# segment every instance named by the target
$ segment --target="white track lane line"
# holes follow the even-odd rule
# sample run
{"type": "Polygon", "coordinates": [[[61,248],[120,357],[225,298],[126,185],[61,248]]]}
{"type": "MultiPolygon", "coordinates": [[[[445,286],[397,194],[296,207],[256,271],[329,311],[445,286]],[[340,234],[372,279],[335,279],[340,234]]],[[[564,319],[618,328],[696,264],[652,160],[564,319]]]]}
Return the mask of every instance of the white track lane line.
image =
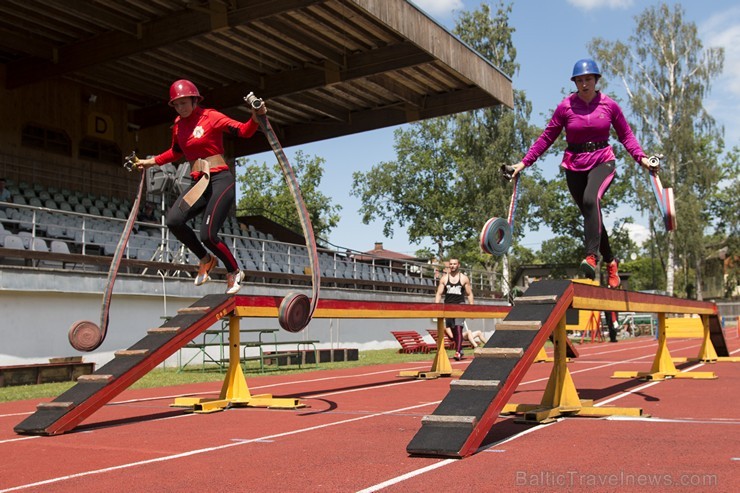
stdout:
{"type": "Polygon", "coordinates": [[[418,469],[397,477],[388,480],[358,491],[357,493],[372,493],[393,485],[397,484],[406,480],[434,470],[455,462],[460,459],[443,459],[443,460],[425,467],[418,469]]]}
{"type": "MultiPolygon", "coordinates": [[[[620,399],[631,394],[636,393],[640,391],[667,380],[657,380],[659,381],[654,381],[630,390],[624,392],[611,398],[603,400],[598,403],[594,404],[594,407],[602,406],[620,399]]],[[[682,373],[691,371],[702,367],[707,365],[704,363],[700,363],[684,369],[680,371],[682,373]]],[[[740,352],[740,348],[736,350],[731,352],[730,354],[734,354],[740,352]]]]}
{"type": "MultiPolygon", "coordinates": [[[[614,343],[610,343],[609,347],[614,348],[628,346],[641,346],[650,343],[654,343],[658,341],[651,337],[643,336],[638,338],[624,339],[619,339],[616,347],[614,343]]],[[[599,349],[603,348],[602,344],[606,344],[606,340],[604,343],[588,343],[575,345],[579,351],[579,352],[599,349]]]]}
{"type": "Polygon", "coordinates": [[[271,440],[346,424],[376,417],[399,413],[429,406],[440,401],[419,404],[412,406],[381,412],[305,428],[251,439],[236,439],[222,445],[192,450],[176,454],[99,469],[59,477],[33,483],[26,484],[0,490],[0,493],[7,493],[56,483],[76,478],[100,474],[150,464],[174,460],[226,449],[256,442],[262,442],[271,440]]]}
{"type": "MultiPolygon", "coordinates": [[[[614,362],[596,362],[598,363],[602,363],[597,366],[575,370],[571,370],[570,373],[572,375],[591,371],[612,366],[619,365],[626,363],[636,362],[642,360],[655,358],[655,354],[647,354],[649,355],[640,356],[625,360],[622,360],[614,362]]],[[[526,381],[519,384],[520,386],[540,382],[549,380],[549,374],[547,377],[526,381]]],[[[692,346],[686,346],[688,347],[674,348],[675,349],[685,349],[692,346]]],[[[589,364],[588,362],[584,362],[584,364],[589,364]]]]}
{"type": "MultiPolygon", "coordinates": [[[[306,383],[312,383],[326,381],[334,381],[342,379],[348,379],[360,377],[391,373],[398,373],[401,369],[392,369],[365,373],[357,375],[346,375],[335,377],[331,377],[317,378],[309,380],[301,380],[251,387],[250,390],[255,390],[280,387],[306,383]]],[[[143,402],[171,399],[182,397],[182,393],[178,394],[166,395],[145,398],[116,401],[111,402],[105,405],[120,405],[143,402]]],[[[652,338],[650,341],[630,341],[631,344],[640,343],[640,346],[628,348],[621,347],[590,354],[590,356],[626,351],[632,349],[642,349],[650,347],[658,342],[652,338]]],[[[215,389],[210,391],[187,393],[186,396],[211,395],[219,391],[215,389]]],[[[0,418],[18,416],[32,415],[35,411],[9,414],[0,414],[0,418]]],[[[421,366],[414,366],[403,371],[414,370],[423,370],[428,369],[428,364],[421,366]]],[[[633,361],[644,358],[638,358],[634,359],[614,362],[614,364],[633,361]]],[[[579,349],[597,349],[598,345],[586,348],[579,349]]],[[[572,362],[582,362],[587,363],[587,361],[577,359],[572,362]]],[[[529,383],[541,382],[541,380],[535,380],[529,383]]],[[[220,382],[214,382],[214,384],[220,384],[220,382]]],[[[680,350],[686,348],[676,348],[680,350]]]]}
{"type": "Polygon", "coordinates": [[[34,414],[32,413],[36,411],[32,411],[28,412],[12,413],[4,414],[0,414],[0,418],[8,417],[23,416],[34,414]]]}
{"type": "MultiPolygon", "coordinates": [[[[326,381],[336,381],[342,379],[347,379],[391,373],[397,373],[400,369],[392,369],[365,373],[357,375],[345,375],[337,377],[331,377],[317,378],[309,380],[300,380],[260,386],[250,387],[250,390],[256,390],[273,388],[301,383],[312,383],[326,381]]],[[[183,394],[173,394],[146,398],[117,401],[111,402],[105,405],[122,405],[161,400],[178,398],[183,396],[183,394]]],[[[624,363],[629,363],[652,357],[655,355],[647,355],[626,360],[604,363],[599,366],[584,369],[571,371],[571,374],[575,374],[624,363]]],[[[35,411],[0,415],[0,418],[17,416],[30,415],[35,411]]],[[[522,382],[518,385],[525,385],[548,380],[549,376],[543,378],[522,382]]],[[[207,395],[213,395],[216,391],[215,388],[213,391],[184,394],[188,396],[207,395]]],[[[608,354],[611,352],[619,352],[628,350],[629,349],[614,348],[613,350],[592,354],[608,354]]],[[[410,369],[427,369],[428,365],[413,367],[410,369]]],[[[673,347],[678,350],[687,349],[695,344],[691,344],[691,346],[681,347],[673,347]]],[[[645,346],[631,349],[642,349],[651,347],[652,344],[645,346]]],[[[577,362],[586,364],[590,362],[574,360],[577,362]]],[[[312,396],[308,398],[314,398],[319,396],[312,396]]],[[[335,395],[335,393],[325,395],[335,395]]],[[[654,344],[658,341],[652,341],[654,344]]],[[[736,352],[740,350],[736,350],[732,354],[736,352]]]]}
{"type": "MultiPolygon", "coordinates": [[[[438,463],[398,476],[359,491],[356,493],[367,493],[379,491],[385,488],[399,483],[407,479],[423,474],[432,470],[452,464],[460,459],[444,459],[438,463]]],[[[561,418],[552,423],[531,428],[522,433],[516,434],[501,441],[479,449],[476,453],[481,451],[521,437],[530,432],[543,429],[544,427],[553,425],[561,421],[561,418]]],[[[600,406],[616,400],[643,389],[656,385],[666,381],[654,381],[642,386],[601,402],[594,404],[594,407],[600,406]]],[[[645,355],[647,356],[637,357],[623,362],[613,363],[571,372],[571,373],[580,373],[627,362],[648,358],[654,358],[654,355],[645,355]]],[[[546,378],[519,383],[522,385],[550,379],[546,378]]],[[[705,365],[703,363],[681,371],[688,371],[705,365]]],[[[730,354],[738,353],[739,349],[730,354]]],[[[647,421],[650,418],[643,418],[647,421]]]]}
{"type": "MultiPolygon", "coordinates": [[[[198,449],[186,452],[144,461],[140,461],[107,468],[79,473],[14,487],[8,489],[0,490],[0,493],[7,493],[63,481],[79,477],[98,474],[152,463],[168,461],[232,447],[245,444],[268,440],[334,426],[371,418],[424,407],[436,404],[442,401],[435,401],[390,411],[357,417],[326,424],[258,438],[238,441],[219,446],[202,449],[198,449]]],[[[402,477],[406,479],[452,463],[457,462],[457,459],[443,459],[439,463],[407,473],[397,478],[393,478],[381,484],[385,484],[391,481],[396,481],[392,484],[403,481],[402,477]]],[[[513,440],[522,436],[527,433],[542,429],[548,425],[544,425],[529,429],[499,442],[492,444],[485,448],[489,448],[513,440]]],[[[578,372],[583,372],[590,371],[607,366],[612,364],[580,370],[578,372]]],[[[643,389],[662,382],[657,380],[639,388],[643,389]]],[[[520,385],[540,381],[546,379],[539,379],[526,382],[521,382],[520,385]]],[[[397,369],[373,373],[377,374],[391,372],[397,372],[397,369]]],[[[637,358],[633,360],[643,359],[655,355],[648,355],[637,358]]],[[[602,405],[615,399],[611,399],[594,405],[602,405]]],[[[701,364],[682,371],[685,371],[705,365],[701,364]]],[[[376,491],[381,488],[369,489],[366,491],[376,491]]],[[[327,380],[331,378],[324,379],[316,379],[312,381],[327,380]]],[[[345,392],[352,392],[350,391],[341,391],[334,394],[345,392]]],[[[625,395],[617,396],[619,399],[625,395]]],[[[190,415],[185,415],[178,417],[192,416],[190,415]]],[[[345,378],[352,378],[349,375],[345,378]]],[[[733,354],[739,351],[737,349],[733,354]]]]}
{"type": "MultiPolygon", "coordinates": [[[[460,461],[460,459],[443,459],[436,463],[404,474],[358,491],[357,493],[373,493],[381,490],[387,487],[392,486],[414,477],[428,472],[460,461]]],[[[478,453],[521,437],[534,432],[539,431],[556,423],[551,423],[529,428],[521,432],[481,448],[475,452],[478,453]]]]}
{"type": "Polygon", "coordinates": [[[25,436],[21,437],[4,440],[0,440],[0,444],[10,443],[28,440],[33,439],[41,438],[41,436],[25,436]]]}
{"type": "MultiPolygon", "coordinates": [[[[418,370],[427,370],[431,361],[423,366],[416,366],[408,368],[377,371],[354,375],[347,375],[310,379],[312,380],[300,380],[250,387],[250,390],[256,390],[286,386],[302,383],[312,383],[326,381],[331,381],[384,374],[389,373],[398,373],[399,371],[418,370]]],[[[153,397],[115,401],[110,402],[105,406],[121,405],[152,401],[173,399],[185,396],[212,395],[219,392],[222,382],[213,382],[213,384],[220,387],[211,391],[195,392],[185,394],[181,393],[169,395],[162,395],[153,397]]],[[[33,414],[35,411],[4,414],[0,414],[0,418],[19,416],[25,416],[33,414]]]]}
{"type": "Polygon", "coordinates": [[[660,418],[640,416],[611,416],[605,419],[616,421],[640,421],[656,423],[671,423],[694,424],[730,425],[740,425],[740,420],[736,420],[731,418],[703,419],[681,418],[660,418]]]}

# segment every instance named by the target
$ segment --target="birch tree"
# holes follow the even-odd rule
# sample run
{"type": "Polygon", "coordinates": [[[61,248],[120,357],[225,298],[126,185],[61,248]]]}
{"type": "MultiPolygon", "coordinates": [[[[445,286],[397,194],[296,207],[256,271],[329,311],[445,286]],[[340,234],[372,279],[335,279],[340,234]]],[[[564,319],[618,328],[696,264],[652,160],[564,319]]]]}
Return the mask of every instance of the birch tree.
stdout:
{"type": "MultiPolygon", "coordinates": [[[[661,176],[664,186],[675,188],[678,227],[681,235],[687,234],[695,246],[702,245],[688,228],[701,228],[701,215],[706,208],[696,184],[702,182],[702,189],[716,184],[716,179],[707,174],[715,164],[724,144],[714,120],[703,107],[703,100],[709,92],[712,80],[723,71],[724,53],[720,47],[704,49],[695,24],[684,21],[684,12],[680,4],[671,8],[664,3],[648,8],[635,18],[637,26],[627,42],[617,41],[613,42],[598,38],[590,42],[590,48],[600,64],[604,76],[616,78],[624,87],[633,115],[633,125],[647,154],[662,153],[665,157],[661,176]]],[[[648,203],[653,224],[662,224],[655,217],[657,209],[647,187],[645,172],[630,166],[627,171],[638,194],[634,205],[644,210],[648,203]]],[[[674,293],[677,234],[668,233],[665,239],[667,292],[674,293]]]]}

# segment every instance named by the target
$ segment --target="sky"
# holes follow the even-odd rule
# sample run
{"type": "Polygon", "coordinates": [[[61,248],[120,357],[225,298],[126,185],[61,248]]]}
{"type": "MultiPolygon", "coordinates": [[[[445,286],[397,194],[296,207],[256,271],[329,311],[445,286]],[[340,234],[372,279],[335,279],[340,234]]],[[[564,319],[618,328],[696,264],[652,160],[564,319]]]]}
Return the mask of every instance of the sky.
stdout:
{"type": "MultiPolygon", "coordinates": [[[[611,41],[627,41],[634,31],[634,18],[650,6],[659,5],[658,1],[632,0],[514,0],[510,18],[520,71],[512,81],[514,88],[525,92],[533,107],[530,123],[543,127],[550,118],[550,113],[561,99],[564,88],[571,89],[570,75],[575,60],[590,56],[586,48],[591,40],[598,37],[611,41]]],[[[285,149],[289,158],[299,149],[309,156],[319,156],[325,160],[321,191],[342,207],[341,219],[328,238],[331,243],[338,247],[361,251],[371,250],[376,242],[382,242],[386,249],[413,255],[420,247],[431,247],[429,243],[411,244],[404,229],[395,225],[393,238],[384,236],[382,222],[363,224],[359,212],[361,201],[350,195],[353,172],[365,172],[381,162],[395,160],[393,132],[398,126],[285,149]]],[[[709,112],[725,130],[725,143],[728,148],[740,144],[740,53],[740,4],[735,0],[685,0],[681,2],[665,1],[669,5],[681,4],[685,13],[685,21],[695,23],[704,47],[725,47],[724,73],[715,80],[704,103],[709,112]]],[[[488,3],[495,13],[499,1],[461,0],[412,0],[414,4],[450,31],[460,10],[476,10],[483,3],[488,3]]],[[[538,250],[542,241],[552,236],[547,227],[535,232],[525,230],[519,240],[527,249],[538,250]]],[[[647,237],[646,219],[633,216],[632,238],[639,244],[647,237]]],[[[559,160],[553,158],[538,162],[546,177],[555,176],[559,160]]],[[[624,208],[619,208],[613,217],[604,217],[605,225],[610,229],[618,216],[633,214],[624,208]]],[[[274,158],[266,154],[250,156],[258,162],[273,162],[274,158]]],[[[619,91],[618,81],[611,81],[607,93],[619,91]]],[[[492,216],[503,216],[507,211],[492,211],[492,216]]],[[[631,162],[618,162],[617,167],[635,164],[631,162]]]]}

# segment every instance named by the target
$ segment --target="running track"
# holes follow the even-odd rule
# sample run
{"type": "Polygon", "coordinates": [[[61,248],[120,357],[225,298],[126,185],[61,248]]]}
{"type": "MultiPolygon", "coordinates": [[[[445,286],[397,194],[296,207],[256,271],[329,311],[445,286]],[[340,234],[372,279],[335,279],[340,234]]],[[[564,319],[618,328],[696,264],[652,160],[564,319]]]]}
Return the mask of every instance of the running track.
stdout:
{"type": "MultiPolygon", "coordinates": [[[[740,363],[692,364],[678,366],[682,370],[715,371],[718,380],[677,379],[659,382],[610,379],[615,370],[649,371],[657,344],[652,338],[644,337],[620,342],[579,345],[581,357],[568,364],[581,398],[592,399],[600,406],[641,407],[651,418],[570,418],[539,426],[516,424],[511,417],[502,417],[477,454],[463,460],[410,457],[404,449],[420,426],[421,417],[432,412],[448,390],[450,379],[424,381],[397,378],[399,370],[429,370],[431,361],[277,376],[247,376],[251,393],[300,398],[310,407],[296,410],[236,409],[199,416],[168,407],[174,397],[184,395],[217,396],[221,386],[218,382],[166,388],[126,391],[71,433],[53,437],[19,436],[12,428],[35,410],[36,400],[0,404],[0,492],[171,492],[194,491],[225,492],[423,492],[434,491],[477,492],[608,491],[631,492],[699,491],[740,492],[740,363]]],[[[543,363],[532,366],[510,402],[539,403],[552,365],[543,363]]],[[[697,356],[700,340],[672,339],[667,342],[672,356],[697,356]]],[[[728,345],[732,355],[740,354],[737,331],[728,331],[728,345]]],[[[453,362],[453,367],[464,368],[467,362],[453,362]]]]}

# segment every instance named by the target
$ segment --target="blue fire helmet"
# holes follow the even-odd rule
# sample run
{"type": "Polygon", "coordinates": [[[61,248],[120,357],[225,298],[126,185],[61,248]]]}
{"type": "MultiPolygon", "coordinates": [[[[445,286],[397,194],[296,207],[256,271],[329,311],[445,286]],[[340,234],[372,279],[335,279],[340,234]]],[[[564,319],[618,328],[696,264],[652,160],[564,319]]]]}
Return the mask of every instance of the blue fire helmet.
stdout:
{"type": "Polygon", "coordinates": [[[595,75],[597,79],[601,77],[600,71],[595,61],[589,58],[585,58],[577,61],[574,65],[571,80],[573,81],[575,77],[584,75],[591,74],[595,75]]]}

